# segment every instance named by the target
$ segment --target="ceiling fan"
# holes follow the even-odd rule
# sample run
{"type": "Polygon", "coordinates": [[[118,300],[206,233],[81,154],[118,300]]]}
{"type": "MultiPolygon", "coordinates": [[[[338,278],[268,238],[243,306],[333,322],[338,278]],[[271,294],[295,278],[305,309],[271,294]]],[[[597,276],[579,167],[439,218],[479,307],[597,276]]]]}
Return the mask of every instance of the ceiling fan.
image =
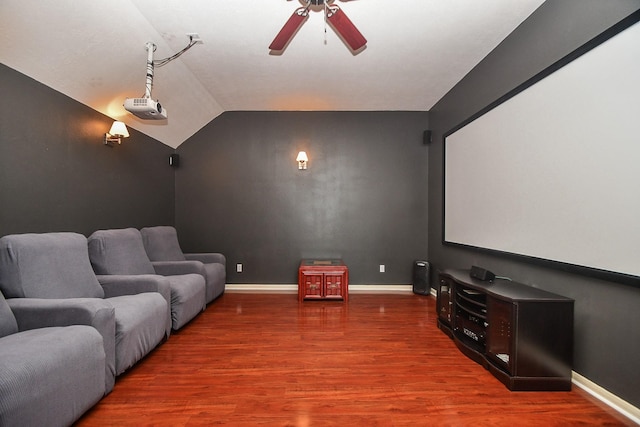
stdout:
{"type": "Polygon", "coordinates": [[[309,18],[309,11],[313,6],[318,7],[323,7],[325,16],[325,20],[351,49],[355,52],[364,47],[368,41],[365,38],[346,15],[338,5],[333,4],[333,0],[299,0],[306,5],[296,9],[269,46],[269,50],[282,52],[302,25],[309,18]]]}

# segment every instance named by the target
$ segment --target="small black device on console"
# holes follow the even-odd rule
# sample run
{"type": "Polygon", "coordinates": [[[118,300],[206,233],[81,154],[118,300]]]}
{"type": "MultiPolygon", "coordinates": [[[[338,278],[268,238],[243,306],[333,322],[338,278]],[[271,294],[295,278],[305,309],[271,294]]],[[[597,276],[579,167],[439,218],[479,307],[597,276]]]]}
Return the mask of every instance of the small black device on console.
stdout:
{"type": "Polygon", "coordinates": [[[470,270],[470,277],[483,281],[493,281],[496,277],[494,273],[491,272],[480,267],[474,266],[472,266],[470,270]]]}

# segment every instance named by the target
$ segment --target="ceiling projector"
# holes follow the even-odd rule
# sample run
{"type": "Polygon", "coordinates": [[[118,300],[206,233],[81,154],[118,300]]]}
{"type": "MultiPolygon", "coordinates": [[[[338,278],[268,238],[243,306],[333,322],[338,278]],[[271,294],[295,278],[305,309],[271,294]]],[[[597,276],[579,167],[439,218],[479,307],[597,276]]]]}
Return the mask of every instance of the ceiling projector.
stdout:
{"type": "Polygon", "coordinates": [[[160,103],[148,97],[144,97],[142,98],[126,98],[123,105],[125,109],[129,112],[142,119],[149,120],[162,120],[167,119],[167,111],[163,109],[160,103]]]}

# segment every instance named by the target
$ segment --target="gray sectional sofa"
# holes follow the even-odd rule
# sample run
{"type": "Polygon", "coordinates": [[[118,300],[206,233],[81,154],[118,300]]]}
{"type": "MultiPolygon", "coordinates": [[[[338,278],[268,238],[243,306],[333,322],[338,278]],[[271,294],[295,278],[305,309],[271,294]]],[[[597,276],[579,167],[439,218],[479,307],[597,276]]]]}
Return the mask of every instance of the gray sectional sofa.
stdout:
{"type": "MultiPolygon", "coordinates": [[[[226,275],[223,255],[210,254],[216,265],[207,267],[201,261],[187,261],[187,272],[172,268],[165,278],[157,271],[161,268],[150,261],[140,230],[130,229],[96,231],[89,239],[78,233],[17,234],[0,237],[0,426],[69,426],[113,388],[117,377],[133,366],[170,335],[172,329],[179,329],[206,308],[206,304],[223,292],[226,275]]],[[[164,267],[176,264],[168,261],[164,267]]]]}
{"type": "Polygon", "coordinates": [[[115,331],[100,330],[103,336],[107,360],[107,389],[111,391],[116,377],[132,366],[160,343],[170,332],[169,308],[170,300],[170,289],[165,284],[128,278],[124,280],[107,280],[99,282],[89,261],[87,240],[85,236],[75,233],[13,234],[0,238],[0,289],[7,299],[14,298],[41,299],[38,304],[52,308],[60,304],[75,304],[83,307],[88,302],[103,300],[113,307],[115,315],[115,331]]]}

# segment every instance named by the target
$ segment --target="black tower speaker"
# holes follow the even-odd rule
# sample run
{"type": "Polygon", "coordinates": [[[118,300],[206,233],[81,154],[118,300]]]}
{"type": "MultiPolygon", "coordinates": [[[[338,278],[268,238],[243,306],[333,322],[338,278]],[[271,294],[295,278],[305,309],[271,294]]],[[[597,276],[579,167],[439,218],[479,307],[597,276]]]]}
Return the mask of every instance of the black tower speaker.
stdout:
{"type": "Polygon", "coordinates": [[[430,265],[428,261],[418,260],[414,262],[413,269],[413,292],[417,294],[426,295],[430,294],[430,265]]]}

